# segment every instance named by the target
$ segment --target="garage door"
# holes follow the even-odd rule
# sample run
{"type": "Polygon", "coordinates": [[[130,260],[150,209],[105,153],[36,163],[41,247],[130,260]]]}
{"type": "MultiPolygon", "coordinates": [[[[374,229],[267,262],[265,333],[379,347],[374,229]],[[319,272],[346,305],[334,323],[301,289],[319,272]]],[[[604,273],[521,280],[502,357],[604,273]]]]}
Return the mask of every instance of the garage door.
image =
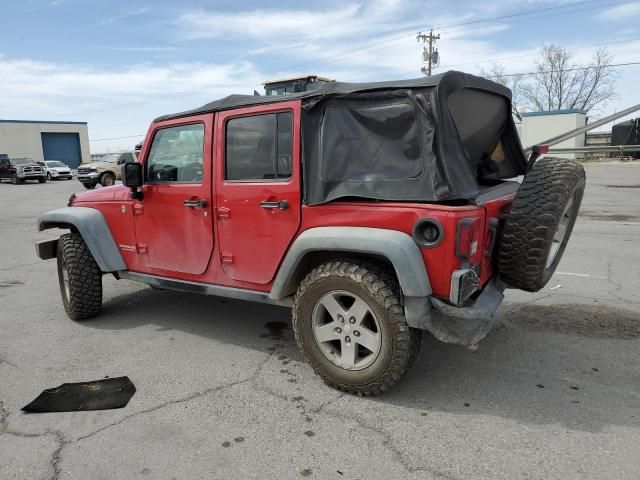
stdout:
{"type": "Polygon", "coordinates": [[[43,153],[45,160],[57,160],[66,164],[71,168],[77,168],[81,161],[81,155],[79,137],[78,133],[46,133],[41,133],[43,153]]]}

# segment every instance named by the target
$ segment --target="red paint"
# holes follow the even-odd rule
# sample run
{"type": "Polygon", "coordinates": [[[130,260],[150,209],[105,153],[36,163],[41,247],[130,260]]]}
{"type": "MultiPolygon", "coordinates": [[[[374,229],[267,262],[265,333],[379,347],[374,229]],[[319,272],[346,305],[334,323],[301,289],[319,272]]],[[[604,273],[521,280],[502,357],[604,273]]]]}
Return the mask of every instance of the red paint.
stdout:
{"type": "Polygon", "coordinates": [[[489,222],[491,218],[500,219],[512,201],[515,193],[487,202],[483,207],[391,202],[337,201],[315,206],[301,206],[300,137],[300,100],[231,110],[219,113],[158,122],[151,125],[139,157],[144,165],[155,133],[159,128],[197,122],[205,124],[205,142],[202,184],[148,184],[143,187],[144,200],[132,201],[127,187],[116,186],[83,193],[74,201],[74,205],[97,208],[103,212],[115,239],[130,270],[178,279],[268,292],[279,266],[295,238],[307,229],[326,226],[353,226],[389,229],[411,234],[415,222],[426,217],[436,220],[443,226],[444,240],[435,247],[421,249],[434,294],[445,299],[449,296],[451,274],[465,263],[478,266],[482,285],[493,275],[493,252],[486,252],[491,233],[489,222]],[[281,111],[293,111],[294,126],[292,178],[284,182],[228,182],[224,180],[225,122],[231,117],[281,111]],[[473,241],[477,241],[477,250],[466,259],[456,257],[456,236],[460,222],[468,218],[473,224],[473,241]],[[290,206],[285,210],[260,208],[260,201],[287,201],[290,206]],[[190,199],[208,200],[205,208],[184,208],[183,201],[190,199]]]}

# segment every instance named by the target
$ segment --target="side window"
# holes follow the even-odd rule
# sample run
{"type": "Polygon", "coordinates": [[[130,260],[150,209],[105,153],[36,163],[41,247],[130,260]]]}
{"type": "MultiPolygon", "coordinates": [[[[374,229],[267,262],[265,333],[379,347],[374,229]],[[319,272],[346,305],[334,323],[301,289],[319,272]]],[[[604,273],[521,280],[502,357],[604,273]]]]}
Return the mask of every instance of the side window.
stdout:
{"type": "Polygon", "coordinates": [[[134,161],[133,155],[128,152],[124,152],[120,157],[117,162],[119,165],[127,163],[130,163],[134,161]]]}
{"type": "Polygon", "coordinates": [[[290,178],[292,174],[292,112],[277,113],[242,117],[230,119],[226,125],[225,179],[235,181],[285,180],[290,178]]]}
{"type": "Polygon", "coordinates": [[[192,124],[166,128],[156,131],[146,165],[146,181],[150,183],[201,183],[203,172],[204,124],[192,124]]]}

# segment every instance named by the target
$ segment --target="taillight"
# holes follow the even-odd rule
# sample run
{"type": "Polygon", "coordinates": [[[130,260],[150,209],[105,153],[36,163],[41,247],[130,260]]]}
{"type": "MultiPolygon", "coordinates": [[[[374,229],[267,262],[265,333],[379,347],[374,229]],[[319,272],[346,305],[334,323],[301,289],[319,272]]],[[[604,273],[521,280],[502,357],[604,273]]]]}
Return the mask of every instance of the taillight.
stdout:
{"type": "Polygon", "coordinates": [[[464,218],[458,222],[458,225],[456,241],[456,257],[463,261],[469,261],[469,259],[477,253],[478,248],[480,219],[476,218],[464,218]]]}

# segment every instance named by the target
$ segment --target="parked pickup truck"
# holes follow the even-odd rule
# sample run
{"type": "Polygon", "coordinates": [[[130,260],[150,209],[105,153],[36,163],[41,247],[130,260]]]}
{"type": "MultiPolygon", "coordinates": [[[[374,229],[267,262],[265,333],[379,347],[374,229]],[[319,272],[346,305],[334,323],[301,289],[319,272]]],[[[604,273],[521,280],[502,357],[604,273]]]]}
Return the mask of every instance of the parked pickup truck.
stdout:
{"type": "Polygon", "coordinates": [[[580,164],[567,159],[525,157],[511,115],[511,92],[499,84],[457,71],[415,80],[354,84],[333,82],[311,91],[269,97],[233,95],[186,112],[160,117],[151,124],[137,162],[123,165],[123,184],[72,196],[67,206],[39,216],[38,229],[64,228],[71,232],[36,245],[40,259],[57,258],[62,303],[69,318],[78,321],[99,315],[102,301],[102,276],[107,273],[156,287],[289,306],[292,310],[293,332],[305,358],[329,386],[364,396],[391,390],[418,356],[424,330],[445,342],[474,347],[490,330],[506,286],[533,292],[547,284],[567,245],[583,195],[586,177],[580,164]],[[509,180],[524,175],[522,182],[509,180]]]}
{"type": "Polygon", "coordinates": [[[30,158],[11,158],[4,156],[0,160],[0,181],[5,180],[9,180],[14,184],[21,184],[28,180],[36,180],[40,183],[46,183],[46,173],[39,164],[30,158]]]}
{"type": "Polygon", "coordinates": [[[103,186],[110,186],[114,185],[116,181],[121,179],[121,165],[126,163],[135,161],[137,158],[137,153],[133,151],[107,154],[95,162],[79,165],[77,172],[77,179],[86,189],[93,189],[99,184],[103,186]]]}

